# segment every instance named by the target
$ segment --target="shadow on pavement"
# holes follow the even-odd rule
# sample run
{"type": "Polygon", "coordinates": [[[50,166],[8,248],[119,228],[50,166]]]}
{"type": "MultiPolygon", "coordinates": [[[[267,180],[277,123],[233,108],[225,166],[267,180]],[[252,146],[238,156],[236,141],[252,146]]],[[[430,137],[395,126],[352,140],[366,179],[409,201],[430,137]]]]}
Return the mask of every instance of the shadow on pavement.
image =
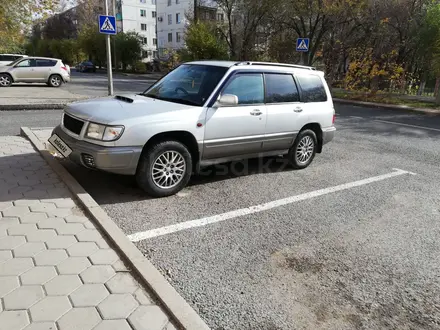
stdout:
{"type": "MultiPolygon", "coordinates": [[[[142,190],[138,187],[134,176],[125,176],[102,172],[84,168],[75,164],[68,160],[62,160],[61,162],[66,169],[70,172],[84,188],[99,204],[121,203],[126,202],[147,200],[152,199],[142,190]]],[[[252,175],[267,173],[274,173],[294,170],[288,165],[286,160],[280,157],[271,157],[267,158],[253,159],[207,167],[203,169],[199,175],[194,175],[191,180],[188,186],[196,186],[216,182],[252,175]]]]}
{"type": "MultiPolygon", "coordinates": [[[[22,154],[0,156],[0,203],[7,202],[11,203],[17,200],[26,200],[30,201],[26,205],[31,205],[33,200],[44,202],[47,200],[71,198],[69,191],[54,172],[47,164],[45,160],[37,153],[20,153],[22,154]]],[[[10,205],[7,203],[4,205],[0,205],[0,211],[10,205]]]]}

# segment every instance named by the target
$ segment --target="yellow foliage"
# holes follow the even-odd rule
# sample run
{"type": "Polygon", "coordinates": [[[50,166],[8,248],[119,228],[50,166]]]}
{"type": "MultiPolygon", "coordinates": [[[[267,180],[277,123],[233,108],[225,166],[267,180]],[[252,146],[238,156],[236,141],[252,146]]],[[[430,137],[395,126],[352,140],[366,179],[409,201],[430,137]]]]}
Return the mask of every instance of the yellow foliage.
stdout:
{"type": "Polygon", "coordinates": [[[387,54],[383,54],[378,58],[374,56],[372,48],[361,50],[354,49],[351,53],[350,62],[347,73],[345,77],[345,85],[348,90],[358,90],[371,92],[371,90],[376,88],[372,81],[381,82],[385,82],[389,89],[401,85],[405,78],[405,71],[403,67],[396,63],[397,51],[394,50],[387,54]]]}

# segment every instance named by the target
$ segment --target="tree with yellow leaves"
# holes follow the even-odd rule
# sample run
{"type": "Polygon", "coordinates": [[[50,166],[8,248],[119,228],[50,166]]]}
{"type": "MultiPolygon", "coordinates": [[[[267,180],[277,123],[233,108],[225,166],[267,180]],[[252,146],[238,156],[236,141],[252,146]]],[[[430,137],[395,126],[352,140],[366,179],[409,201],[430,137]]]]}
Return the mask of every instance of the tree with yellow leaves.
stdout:
{"type": "Polygon", "coordinates": [[[24,37],[31,27],[31,23],[35,20],[44,18],[52,13],[59,6],[59,0],[0,0],[0,53],[15,52],[21,52],[24,41],[24,37]]]}

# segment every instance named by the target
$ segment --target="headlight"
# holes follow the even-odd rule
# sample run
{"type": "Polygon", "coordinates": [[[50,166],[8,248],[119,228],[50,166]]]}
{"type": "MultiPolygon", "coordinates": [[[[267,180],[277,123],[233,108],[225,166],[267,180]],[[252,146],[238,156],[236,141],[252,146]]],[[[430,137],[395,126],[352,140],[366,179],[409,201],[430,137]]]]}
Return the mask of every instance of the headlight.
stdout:
{"type": "Polygon", "coordinates": [[[100,140],[102,140],[105,129],[105,127],[106,126],[97,124],[91,123],[90,123],[87,130],[86,137],[93,139],[100,140]]]}
{"type": "Polygon", "coordinates": [[[92,139],[106,141],[113,141],[119,138],[121,135],[123,131],[124,127],[122,126],[108,126],[92,123],[90,123],[87,128],[86,137],[92,139]]]}

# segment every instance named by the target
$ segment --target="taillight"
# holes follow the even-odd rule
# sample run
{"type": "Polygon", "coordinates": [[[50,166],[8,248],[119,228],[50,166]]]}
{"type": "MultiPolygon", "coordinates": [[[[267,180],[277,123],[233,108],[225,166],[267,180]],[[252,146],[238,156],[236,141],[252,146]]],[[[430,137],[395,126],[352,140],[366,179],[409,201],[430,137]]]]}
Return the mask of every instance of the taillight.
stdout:
{"type": "Polygon", "coordinates": [[[335,122],[336,116],[335,109],[333,109],[333,110],[332,124],[336,123],[335,122]]]}
{"type": "Polygon", "coordinates": [[[60,68],[63,69],[66,71],[68,71],[67,68],[63,66],[63,67],[60,68]]]}

